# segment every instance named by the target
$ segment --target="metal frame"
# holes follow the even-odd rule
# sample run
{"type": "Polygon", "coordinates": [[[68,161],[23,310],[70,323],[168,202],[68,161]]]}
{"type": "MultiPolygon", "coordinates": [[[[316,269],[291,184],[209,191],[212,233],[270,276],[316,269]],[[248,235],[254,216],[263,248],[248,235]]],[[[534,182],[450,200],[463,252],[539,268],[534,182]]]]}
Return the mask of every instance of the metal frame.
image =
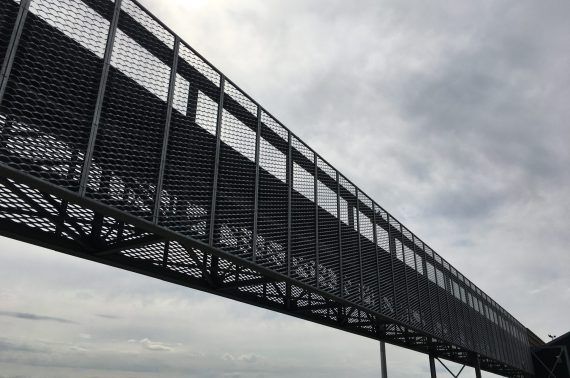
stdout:
{"type": "Polygon", "coordinates": [[[15,56],[22,33],[28,12],[31,0],[21,0],[17,16],[7,49],[0,72],[0,105],[2,102],[8,81],[13,65],[15,56]]]}
{"type": "MultiPolygon", "coordinates": [[[[365,203],[369,197],[348,179],[347,183],[355,189],[353,193],[341,185],[339,171],[332,177],[318,166],[320,162],[331,165],[313,150],[312,160],[292,146],[292,137],[304,144],[286,127],[287,142],[272,146],[285,156],[286,177],[284,182],[277,180],[267,168],[260,165],[260,147],[262,135],[275,133],[262,120],[262,114],[274,117],[134,0],[134,5],[174,37],[174,48],[168,47],[150,30],[121,9],[121,0],[116,0],[112,17],[102,12],[100,17],[111,18],[102,62],[93,56],[93,62],[103,65],[86,150],[80,170],[79,189],[75,191],[54,184],[27,168],[44,164],[15,154],[5,142],[19,120],[10,115],[13,104],[2,104],[0,118],[2,134],[0,144],[0,176],[4,177],[0,189],[23,198],[30,207],[27,212],[54,226],[55,233],[35,232],[37,223],[21,224],[14,221],[21,211],[12,207],[1,209],[5,215],[0,222],[0,233],[60,251],[189,286],[380,340],[468,365],[475,363],[468,357],[474,353],[480,354],[482,367],[490,371],[514,375],[530,372],[528,343],[493,322],[453,296],[452,273],[426,253],[426,243],[410,232],[406,236],[402,224],[373,201],[365,203]],[[122,71],[110,63],[116,34],[123,22],[133,27],[122,31],[170,68],[170,75],[156,182],[141,182],[139,178],[116,178],[130,181],[125,185],[124,208],[116,207],[87,193],[87,186],[92,176],[95,144],[110,70],[120,76],[122,71]],[[201,93],[216,106],[215,135],[204,134],[196,109],[188,114],[188,126],[197,130],[197,137],[215,144],[215,154],[208,157],[213,170],[209,195],[210,203],[205,215],[167,195],[162,185],[167,174],[167,152],[173,136],[170,131],[177,74],[190,83],[189,97],[201,93]],[[314,238],[316,247],[312,256],[316,277],[314,286],[294,278],[291,264],[292,200],[294,192],[294,163],[313,176],[313,200],[300,198],[315,210],[314,238]],[[287,234],[287,246],[274,246],[266,235],[259,235],[259,185],[261,177],[271,179],[274,185],[287,189],[287,226],[280,231],[287,234]],[[336,194],[336,213],[338,228],[338,277],[332,277],[329,284],[336,284],[338,295],[327,292],[321,279],[321,269],[327,269],[320,260],[319,225],[335,219],[319,203],[319,182],[336,194]],[[244,202],[241,197],[250,195],[239,192],[231,193],[219,188],[220,154],[223,147],[236,163],[255,170],[254,193],[244,202]],[[197,217],[196,227],[203,227],[207,243],[160,225],[162,197],[174,202],[175,211],[197,217]],[[255,133],[255,151],[253,161],[244,157],[239,147],[221,140],[224,110],[255,133]],[[227,222],[218,225],[217,213],[219,203],[234,200],[237,208],[247,202],[252,204],[253,218],[251,225],[227,222]],[[364,276],[362,251],[365,247],[376,252],[376,272],[366,278],[366,282],[375,280],[380,303],[379,309],[368,307],[364,300],[364,276]],[[382,312],[382,290],[379,270],[381,253],[389,253],[394,314],[382,312]],[[493,336],[498,350],[486,351],[477,346],[486,344],[484,338],[469,346],[456,331],[453,322],[460,318],[463,325],[470,324],[472,337],[479,337],[477,330],[493,336]],[[274,249],[282,248],[282,252],[273,252],[275,260],[284,265],[283,272],[257,262],[260,237],[274,249]],[[343,266],[343,237],[356,237],[358,245],[358,266],[343,266]],[[358,300],[352,301],[345,296],[344,275],[348,269],[358,270],[360,280],[358,300]],[[203,69],[179,56],[180,44],[188,48],[207,69],[220,75],[219,85],[208,79],[203,69]],[[438,320],[448,328],[448,334],[437,335],[432,314],[432,330],[427,327],[422,303],[427,300],[429,312],[439,308],[438,320]],[[256,114],[252,114],[238,100],[225,92],[226,82],[231,84],[256,106],[256,114]],[[223,242],[250,246],[252,255],[240,256],[223,251],[223,242]],[[444,275],[446,289],[441,289],[436,282],[427,279],[427,261],[444,275]],[[144,219],[129,212],[138,203],[150,204],[152,217],[144,219]],[[34,193],[57,205],[57,217],[41,207],[45,204],[28,193],[34,193]],[[417,296],[420,324],[412,322],[410,295],[417,296]],[[377,226],[388,233],[388,252],[379,247],[377,226]],[[355,227],[343,227],[342,208],[346,202],[352,223],[356,219],[355,227]],[[372,241],[360,232],[366,216],[372,225],[372,241]],[[395,288],[405,284],[405,303],[399,303],[395,288]],[[415,268],[407,266],[405,248],[412,250],[415,268]],[[190,260],[180,266],[178,251],[182,247],[190,260]],[[395,240],[400,240],[404,262],[398,261],[395,240]],[[506,351],[512,347],[519,352],[513,359],[505,359],[506,351]],[[427,287],[429,297],[419,298],[420,284],[427,287]],[[377,219],[378,208],[386,213],[386,225],[377,219]],[[405,272],[401,283],[394,273],[397,266],[405,272]],[[416,288],[408,290],[410,274],[417,280],[416,288]],[[399,320],[396,310],[405,307],[407,317],[399,320]],[[77,213],[76,207],[84,209],[86,214],[94,213],[93,218],[77,213]],[[424,274],[418,274],[420,257],[424,274]],[[132,240],[125,237],[127,231],[133,232],[132,240]],[[423,248],[417,247],[415,240],[422,242],[423,248]],[[116,234],[116,240],[108,240],[111,234],[116,234]],[[81,230],[91,226],[88,234],[81,230]],[[190,269],[184,275],[180,269],[190,269]]],[[[10,68],[19,55],[16,49],[21,35],[27,33],[24,24],[28,0],[23,0],[10,41],[10,48],[4,62],[2,88],[9,92],[10,68]]],[[[158,101],[147,88],[123,75],[122,80],[147,101],[158,101]]],[[[506,316],[510,329],[522,333],[525,328],[511,316],[506,316]]],[[[68,175],[73,177],[75,163],[66,162],[68,175]]],[[[46,137],[58,139],[57,131],[46,129],[46,137]]],[[[14,74],[27,75],[25,63],[14,74]]],[[[103,3],[82,0],[86,5],[95,7],[103,3]]],[[[492,301],[488,301],[495,311],[504,311],[492,301]]],[[[469,341],[467,325],[463,336],[469,341]]],[[[197,188],[210,184],[197,182],[197,188]]],[[[57,51],[65,55],[74,51],[57,51]]],[[[113,176],[112,169],[105,174],[113,176]]]]}
{"type": "Polygon", "coordinates": [[[155,199],[155,207],[153,213],[153,223],[157,223],[160,211],[160,208],[162,193],[165,170],[168,144],[170,132],[170,127],[172,115],[176,79],[178,64],[180,41],[179,37],[175,36],[173,55],[173,60],[169,84],[167,104],[167,111],[164,132],[163,145],[162,149],[158,180],[155,199]]]}
{"type": "Polygon", "coordinates": [[[79,188],[79,194],[84,197],[87,187],[89,174],[93,157],[93,152],[95,147],[95,143],[99,126],[109,71],[111,67],[111,59],[121,10],[122,0],[115,0],[115,3],[113,17],[110,23],[108,35],[103,62],[98,94],[91,127],[91,133],[90,135],[84,162],[79,188]]]}

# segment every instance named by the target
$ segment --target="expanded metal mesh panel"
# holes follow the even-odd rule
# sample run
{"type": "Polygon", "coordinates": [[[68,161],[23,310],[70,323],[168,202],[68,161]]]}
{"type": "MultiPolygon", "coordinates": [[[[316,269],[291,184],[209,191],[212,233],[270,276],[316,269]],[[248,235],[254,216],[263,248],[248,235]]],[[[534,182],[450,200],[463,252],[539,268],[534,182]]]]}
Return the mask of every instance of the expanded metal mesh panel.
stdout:
{"type": "Polygon", "coordinates": [[[216,215],[214,245],[230,253],[253,259],[253,235],[255,180],[256,170],[255,166],[257,117],[253,115],[256,111],[256,106],[231,84],[226,82],[224,98],[224,110],[222,115],[221,134],[221,147],[219,160],[218,183],[216,202],[216,215]],[[245,103],[245,107],[240,103],[245,103]]]}
{"type": "Polygon", "coordinates": [[[390,235],[388,218],[388,214],[383,210],[376,207],[376,228],[378,251],[379,273],[379,279],[381,302],[381,313],[394,318],[395,314],[393,271],[393,249],[390,248],[390,235]]]}
{"type": "Polygon", "coordinates": [[[360,245],[362,264],[362,279],[363,283],[362,292],[363,303],[368,308],[379,311],[380,307],[380,300],[378,280],[378,262],[376,250],[376,246],[374,242],[374,230],[373,223],[374,215],[372,211],[372,200],[361,192],[358,192],[358,199],[363,206],[359,206],[358,219],[360,234],[360,245]]]}
{"type": "Polygon", "coordinates": [[[220,97],[219,88],[219,78],[212,68],[183,44],[179,49],[178,72],[176,80],[175,101],[171,120],[161,204],[162,213],[159,219],[159,223],[178,232],[208,243],[210,217],[214,172],[214,165],[212,161],[216,148],[215,129],[218,103],[203,93],[207,93],[217,101],[220,97]],[[207,76],[214,76],[214,82],[210,81],[207,76]]]}
{"type": "Polygon", "coordinates": [[[427,274],[426,261],[423,243],[419,240],[414,238],[414,245],[413,251],[415,252],[418,277],[418,293],[420,300],[420,309],[422,316],[422,329],[430,333],[433,333],[433,324],[432,313],[433,309],[431,304],[434,299],[431,295],[429,288],[429,280],[427,274]]]}
{"type": "Polygon", "coordinates": [[[293,186],[291,202],[291,216],[292,220],[291,229],[291,276],[303,282],[316,286],[316,206],[314,201],[315,187],[315,181],[314,172],[315,172],[313,152],[297,139],[293,137],[291,142],[294,150],[301,153],[293,161],[293,186]],[[296,160],[305,158],[309,160],[308,167],[310,171],[299,165],[296,160]]]}
{"type": "Polygon", "coordinates": [[[441,334],[443,338],[449,341],[451,340],[450,330],[451,330],[450,315],[447,298],[447,292],[445,289],[445,279],[442,271],[441,258],[434,252],[431,249],[427,248],[427,255],[433,257],[432,263],[434,268],[435,280],[435,285],[431,286],[435,288],[435,292],[438,298],[440,311],[439,312],[441,324],[441,334]]]}
{"type": "Polygon", "coordinates": [[[336,189],[336,171],[329,165],[320,159],[317,159],[317,165],[319,169],[317,187],[318,211],[318,234],[319,256],[319,288],[336,295],[340,295],[340,256],[339,233],[338,198],[337,190],[331,190],[329,186],[324,183],[328,183],[336,189]]]}
{"type": "Polygon", "coordinates": [[[418,280],[416,268],[416,257],[411,247],[413,245],[411,233],[404,227],[402,227],[403,238],[402,239],[402,244],[404,264],[404,268],[406,272],[406,280],[410,319],[411,323],[418,327],[421,327],[422,321],[420,307],[420,301],[418,287],[418,280]]]}
{"type": "Polygon", "coordinates": [[[256,262],[264,266],[269,267],[281,273],[287,273],[287,262],[286,255],[288,247],[288,197],[289,193],[287,183],[288,149],[288,131],[270,116],[263,112],[259,151],[259,168],[260,172],[258,192],[258,232],[256,258],[256,262]]]}
{"type": "Polygon", "coordinates": [[[394,277],[396,312],[396,318],[406,322],[409,322],[409,303],[407,277],[404,255],[404,246],[402,242],[401,224],[392,218],[389,219],[392,239],[393,248],[395,257],[393,270],[394,277]]]}
{"type": "Polygon", "coordinates": [[[188,275],[192,277],[201,277],[202,273],[202,269],[197,263],[204,261],[204,255],[200,250],[194,249],[186,249],[177,243],[170,243],[167,252],[168,253],[167,257],[166,267],[176,272],[188,275]]]}
{"type": "MultiPolygon", "coordinates": [[[[69,0],[56,3],[46,0],[34,0],[30,6],[4,97],[0,109],[0,124],[4,148],[0,152],[1,161],[27,173],[40,177],[57,185],[73,190],[78,188],[80,171],[89,135],[102,65],[101,59],[109,23],[79,0],[69,0]]],[[[12,8],[14,3],[7,0],[1,6],[12,8]]]]}
{"type": "Polygon", "coordinates": [[[142,24],[131,23],[131,14],[141,14],[139,7],[129,0],[123,0],[121,13],[111,59],[111,67],[107,82],[100,123],[94,148],[92,165],[100,170],[100,174],[91,174],[89,180],[89,196],[134,215],[151,220],[154,206],[154,196],[158,179],[158,170],[160,165],[167,106],[166,101],[173,55],[172,44],[166,48],[160,37],[167,33],[164,29],[148,18],[141,18],[142,24]]]}
{"type": "Polygon", "coordinates": [[[339,176],[339,181],[341,189],[344,193],[344,198],[341,199],[341,237],[343,278],[343,291],[342,296],[356,303],[361,303],[361,258],[359,248],[359,235],[357,231],[358,224],[357,217],[357,207],[356,188],[347,180],[343,176],[339,176]]]}
{"type": "Polygon", "coordinates": [[[434,335],[443,336],[443,319],[441,307],[442,298],[439,298],[439,289],[437,282],[436,273],[434,263],[430,257],[432,257],[431,250],[425,245],[425,254],[426,258],[425,265],[425,269],[430,300],[430,311],[432,323],[432,328],[434,335]]]}

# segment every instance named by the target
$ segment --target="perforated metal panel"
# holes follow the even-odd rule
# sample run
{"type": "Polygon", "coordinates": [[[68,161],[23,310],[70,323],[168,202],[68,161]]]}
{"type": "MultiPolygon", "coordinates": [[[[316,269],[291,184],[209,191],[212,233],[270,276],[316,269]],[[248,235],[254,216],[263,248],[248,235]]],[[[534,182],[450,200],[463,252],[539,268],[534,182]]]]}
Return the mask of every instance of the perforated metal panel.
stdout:
{"type": "Polygon", "coordinates": [[[336,295],[340,295],[340,258],[338,200],[338,193],[336,179],[336,171],[328,164],[321,159],[317,159],[317,165],[319,169],[317,185],[318,209],[318,233],[319,267],[319,288],[336,295]]]}
{"type": "Polygon", "coordinates": [[[289,209],[288,202],[287,170],[288,164],[288,131],[270,116],[263,111],[260,139],[259,154],[259,181],[258,228],[256,262],[283,274],[287,274],[288,224],[288,213],[289,209]]]}
{"type": "Polygon", "coordinates": [[[342,279],[343,283],[343,289],[342,296],[356,303],[362,303],[361,288],[362,284],[361,257],[359,248],[358,219],[356,189],[345,177],[339,175],[340,188],[344,195],[340,202],[341,218],[341,236],[342,258],[343,275],[342,279]]]}
{"type": "Polygon", "coordinates": [[[380,208],[376,207],[376,233],[378,249],[379,280],[381,299],[381,313],[395,319],[394,282],[393,267],[395,258],[394,253],[394,249],[390,247],[391,234],[388,219],[388,214],[380,208]]]}
{"type": "Polygon", "coordinates": [[[257,113],[257,106],[242,93],[228,82],[225,87],[224,104],[221,127],[221,146],[219,158],[218,185],[216,201],[215,230],[214,244],[226,251],[253,260],[253,236],[255,181],[256,170],[255,165],[256,138],[258,126],[257,113]]]}
{"type": "MultiPolygon", "coordinates": [[[[76,190],[79,184],[79,177],[89,136],[102,66],[101,58],[104,49],[109,22],[78,0],[69,0],[56,3],[46,0],[36,0],[31,3],[6,89],[1,106],[3,148],[0,152],[2,161],[17,169],[72,190],[76,190]]],[[[13,2],[4,0],[1,7],[6,7],[7,14],[14,14],[13,2]]]]}
{"type": "Polygon", "coordinates": [[[299,160],[304,159],[308,161],[308,170],[293,161],[293,166],[291,210],[291,216],[292,220],[291,229],[291,276],[303,282],[316,286],[316,209],[314,199],[315,194],[314,161],[314,153],[310,150],[301,142],[296,138],[292,138],[292,147],[299,155],[295,157],[299,160]]]}
{"type": "Polygon", "coordinates": [[[358,201],[366,206],[359,206],[358,217],[358,228],[360,232],[360,249],[362,264],[362,296],[364,305],[368,308],[378,312],[380,308],[380,300],[378,278],[379,269],[376,249],[377,249],[374,238],[374,214],[372,210],[373,207],[371,199],[361,192],[358,192],[358,201]]]}
{"type": "Polygon", "coordinates": [[[163,190],[161,197],[161,211],[159,223],[184,235],[188,235],[204,242],[208,242],[209,238],[210,210],[214,175],[214,165],[212,161],[216,148],[217,102],[220,96],[219,89],[219,76],[213,69],[186,46],[182,45],[179,51],[178,71],[167,152],[163,190]]]}

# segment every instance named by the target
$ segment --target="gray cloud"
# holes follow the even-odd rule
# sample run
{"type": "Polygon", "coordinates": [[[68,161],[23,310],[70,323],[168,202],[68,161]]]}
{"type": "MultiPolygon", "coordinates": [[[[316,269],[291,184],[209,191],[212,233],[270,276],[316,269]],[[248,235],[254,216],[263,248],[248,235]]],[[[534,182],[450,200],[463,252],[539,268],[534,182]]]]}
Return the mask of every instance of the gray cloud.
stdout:
{"type": "Polygon", "coordinates": [[[43,321],[63,323],[70,324],[76,324],[76,322],[67,319],[56,317],[47,316],[32,314],[33,313],[18,312],[4,311],[0,311],[0,316],[9,317],[20,319],[30,320],[37,321],[43,321]]]}

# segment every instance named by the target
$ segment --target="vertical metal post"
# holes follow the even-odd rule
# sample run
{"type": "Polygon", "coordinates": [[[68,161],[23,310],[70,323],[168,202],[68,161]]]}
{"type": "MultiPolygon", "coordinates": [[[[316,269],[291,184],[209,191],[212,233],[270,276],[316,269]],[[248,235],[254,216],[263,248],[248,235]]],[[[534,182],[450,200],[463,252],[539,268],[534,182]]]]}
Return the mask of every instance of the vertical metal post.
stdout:
{"type": "Polygon", "coordinates": [[[287,170],[288,199],[288,225],[287,236],[288,240],[287,245],[287,276],[291,278],[291,259],[292,245],[291,247],[292,239],[292,199],[293,177],[294,177],[293,170],[292,142],[292,136],[290,131],[288,131],[288,147],[287,170]]]}
{"type": "Polygon", "coordinates": [[[434,357],[431,353],[429,356],[430,373],[430,377],[433,378],[437,378],[435,361],[434,357]]]}
{"type": "MultiPolygon", "coordinates": [[[[444,309],[443,304],[443,300],[440,295],[441,289],[439,285],[439,278],[437,273],[439,269],[436,261],[435,256],[432,261],[434,267],[435,283],[436,295],[438,303],[439,312],[438,315],[441,328],[441,337],[445,340],[445,322],[444,317],[447,313],[444,309]]],[[[432,249],[432,257],[434,253],[432,249]]]]}
{"type": "MultiPolygon", "coordinates": [[[[288,131],[287,138],[288,148],[287,146],[286,177],[288,194],[287,201],[287,254],[286,261],[287,267],[286,271],[288,277],[291,277],[291,258],[292,226],[292,195],[293,173],[292,141],[292,136],[290,131],[288,131]]],[[[291,307],[292,292],[290,283],[286,283],[285,306],[289,310],[291,307]]]]}
{"type": "Polygon", "coordinates": [[[3,99],[9,78],[13,65],[18,45],[23,31],[31,0],[22,0],[20,5],[15,23],[2,65],[0,72],[0,105],[3,99]]]}
{"type": "Polygon", "coordinates": [[[361,302],[364,302],[364,293],[363,270],[362,254],[361,245],[360,221],[359,200],[359,189],[355,186],[356,208],[355,206],[356,216],[357,228],[358,248],[359,262],[360,284],[360,298],[361,302]]]}
{"type": "Polygon", "coordinates": [[[258,219],[259,197],[259,190],[260,170],[259,171],[260,150],[261,119],[262,117],[261,112],[261,108],[258,104],[257,109],[257,122],[255,156],[255,175],[254,198],[254,215],[253,224],[252,257],[252,261],[256,262],[258,231],[258,219]]]}
{"type": "Polygon", "coordinates": [[[319,261],[319,216],[318,193],[318,173],[317,158],[317,154],[313,152],[314,158],[314,190],[315,212],[315,252],[316,264],[315,268],[316,278],[316,286],[318,290],[320,286],[319,274],[320,270],[319,261]]]}
{"type": "MultiPolygon", "coordinates": [[[[217,196],[219,173],[219,168],[221,149],[221,141],[222,121],[224,105],[225,80],[225,76],[220,75],[220,96],[218,106],[216,125],[216,144],[213,179],[211,202],[209,232],[209,245],[214,246],[215,234],[216,211],[217,203],[217,196]]],[[[217,281],[218,275],[218,256],[211,256],[210,276],[213,281],[217,281]]],[[[207,276],[207,263],[208,255],[204,253],[203,262],[203,275],[207,276]]]]}
{"type": "Polygon", "coordinates": [[[91,129],[81,176],[79,188],[79,195],[84,197],[88,183],[89,172],[91,168],[93,153],[101,116],[108,76],[111,64],[111,60],[121,8],[122,0],[116,0],[113,17],[110,24],[105,50],[102,70],[94,113],[92,121],[91,129]]]}
{"type": "Polygon", "coordinates": [[[399,223],[399,229],[401,241],[401,247],[402,259],[404,274],[406,294],[406,302],[407,306],[406,313],[406,320],[409,324],[411,318],[410,313],[410,299],[408,287],[407,270],[405,251],[404,244],[404,236],[403,232],[402,225],[403,224],[399,223]]]}
{"type": "Polygon", "coordinates": [[[475,359],[474,363],[476,378],[481,378],[480,358],[479,355],[480,354],[475,354],[475,359]]]}
{"type": "Polygon", "coordinates": [[[162,193],[163,184],[167,154],[171,120],[176,81],[176,77],[178,65],[178,60],[180,41],[179,37],[175,36],[173,52],[173,61],[171,69],[167,102],[167,108],[161,157],[158,179],[155,196],[155,204],[153,214],[153,223],[158,223],[162,193]]]}
{"type": "Polygon", "coordinates": [[[166,268],[168,261],[169,252],[170,246],[170,241],[167,240],[164,245],[163,255],[163,259],[162,264],[163,268],[166,268]]]}
{"type": "Polygon", "coordinates": [[[420,328],[422,327],[423,313],[421,303],[420,286],[420,282],[421,276],[418,271],[417,255],[416,250],[415,236],[412,232],[412,240],[413,248],[412,253],[413,251],[414,264],[416,273],[416,277],[418,304],[418,311],[420,319],[420,328]]]}
{"type": "Polygon", "coordinates": [[[340,295],[341,299],[344,295],[343,288],[343,270],[342,247],[342,221],[340,203],[340,187],[339,174],[337,170],[335,170],[335,176],[337,187],[337,208],[338,230],[338,235],[339,257],[339,285],[340,295]]]}
{"type": "Polygon", "coordinates": [[[382,301],[381,294],[380,271],[380,266],[378,250],[377,230],[376,213],[376,205],[374,201],[372,201],[372,211],[373,215],[372,219],[373,235],[373,239],[375,252],[376,262],[377,283],[378,297],[378,312],[382,313],[382,301]]]}
{"type": "Polygon", "coordinates": [[[395,241],[392,235],[390,219],[391,217],[389,213],[386,213],[388,232],[388,241],[389,252],[391,264],[392,282],[393,300],[393,305],[394,319],[397,315],[397,308],[396,304],[397,298],[396,299],[395,277],[395,269],[394,264],[395,260],[395,241]],[[394,244],[394,248],[392,253],[392,244],[394,244]]]}
{"type": "Polygon", "coordinates": [[[427,298],[428,306],[429,316],[431,323],[431,333],[434,334],[434,319],[433,314],[432,297],[430,287],[430,283],[429,276],[427,268],[427,259],[425,251],[425,244],[422,240],[422,247],[421,252],[422,252],[421,256],[423,260],[423,264],[422,269],[423,269],[425,282],[428,296],[427,298]]]}
{"type": "Polygon", "coordinates": [[[380,342],[380,351],[381,371],[381,378],[387,378],[387,368],[386,353],[385,342],[381,341],[380,342]]]}
{"type": "Polygon", "coordinates": [[[212,197],[210,213],[209,243],[212,247],[214,244],[216,207],[218,183],[221,142],[222,121],[224,104],[225,80],[225,76],[220,75],[220,97],[218,105],[217,119],[216,124],[216,144],[214,164],[214,171],[212,191],[212,197]]]}

